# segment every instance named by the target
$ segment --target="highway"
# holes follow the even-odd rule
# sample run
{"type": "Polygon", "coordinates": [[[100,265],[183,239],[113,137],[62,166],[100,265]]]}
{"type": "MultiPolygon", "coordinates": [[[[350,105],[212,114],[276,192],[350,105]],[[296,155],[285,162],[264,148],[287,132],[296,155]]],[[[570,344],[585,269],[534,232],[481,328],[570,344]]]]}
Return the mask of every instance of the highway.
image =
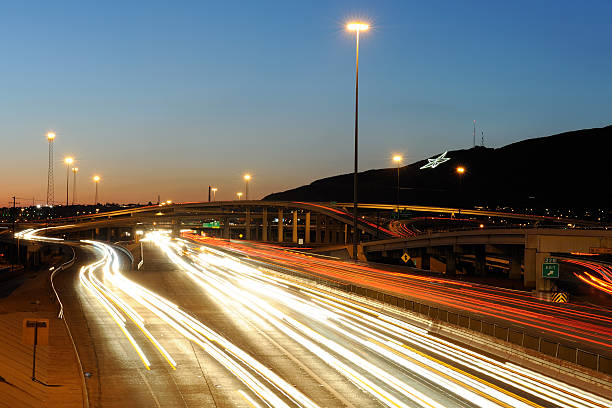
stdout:
{"type": "Polygon", "coordinates": [[[431,276],[391,271],[365,264],[353,264],[330,258],[315,256],[267,244],[251,243],[204,238],[190,233],[189,238],[257,260],[261,264],[295,271],[316,277],[324,277],[332,280],[380,289],[438,305],[454,310],[486,317],[501,324],[512,325],[538,333],[544,333],[551,338],[565,340],[607,355],[612,355],[612,311],[603,307],[569,304],[554,304],[536,299],[528,292],[510,290],[431,276]]]}
{"type": "Polygon", "coordinates": [[[144,267],[138,271],[128,271],[115,247],[100,242],[84,241],[80,244],[90,254],[79,259],[82,265],[73,275],[65,274],[61,291],[74,296],[65,300],[66,316],[73,314],[78,303],[86,317],[88,329],[76,330],[80,351],[88,348],[92,358],[84,358],[85,366],[93,363],[98,377],[97,406],[157,406],[330,407],[340,406],[357,407],[380,406],[401,407],[610,407],[612,401],[506,361],[499,360],[438,337],[412,324],[405,319],[311,285],[304,281],[262,267],[260,261],[233,254],[218,246],[171,239],[163,233],[151,233],[146,237],[144,267]]]}

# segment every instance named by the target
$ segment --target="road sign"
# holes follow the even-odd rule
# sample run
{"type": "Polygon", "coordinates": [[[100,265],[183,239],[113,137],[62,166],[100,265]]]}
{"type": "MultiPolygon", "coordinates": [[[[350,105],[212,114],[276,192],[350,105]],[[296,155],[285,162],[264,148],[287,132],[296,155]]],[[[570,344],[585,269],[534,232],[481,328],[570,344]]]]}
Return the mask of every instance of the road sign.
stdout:
{"type": "Polygon", "coordinates": [[[542,266],[542,277],[545,278],[559,278],[559,264],[557,263],[543,263],[542,266]]]}
{"type": "Polygon", "coordinates": [[[220,228],[220,221],[214,221],[210,222],[204,222],[202,225],[203,228],[220,228]]]}
{"type": "Polygon", "coordinates": [[[544,261],[544,263],[557,263],[557,259],[552,257],[546,257],[544,261]]]}
{"type": "Polygon", "coordinates": [[[49,319],[35,319],[29,318],[23,320],[22,331],[22,342],[27,345],[48,345],[49,327],[49,319]]]}
{"type": "Polygon", "coordinates": [[[557,292],[553,294],[552,299],[553,302],[563,303],[567,303],[569,300],[569,294],[565,292],[557,292]]]}
{"type": "Polygon", "coordinates": [[[409,263],[407,262],[411,259],[409,255],[407,254],[409,253],[404,252],[401,258],[404,263],[409,263]]]}

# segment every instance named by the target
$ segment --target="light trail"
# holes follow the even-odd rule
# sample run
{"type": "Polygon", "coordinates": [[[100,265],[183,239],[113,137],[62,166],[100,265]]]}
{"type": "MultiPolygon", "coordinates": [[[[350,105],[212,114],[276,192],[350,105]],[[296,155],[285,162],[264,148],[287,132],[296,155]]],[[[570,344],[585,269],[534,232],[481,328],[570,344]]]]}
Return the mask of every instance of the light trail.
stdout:
{"type": "MultiPolygon", "coordinates": [[[[80,242],[93,246],[101,255],[101,259],[80,268],[79,279],[82,285],[101,305],[116,323],[143,363],[147,370],[151,370],[152,363],[128,326],[128,320],[133,323],[173,369],[177,369],[177,363],[173,358],[147,328],[147,321],[128,302],[135,302],[180,333],[186,338],[200,347],[245,385],[253,393],[251,397],[240,389],[240,395],[255,406],[259,406],[252,397],[257,398],[270,407],[288,408],[294,406],[309,408],[316,408],[317,405],[285,380],[234,344],[182,310],[172,302],[125,277],[121,272],[118,253],[111,245],[95,241],[84,240],[80,242]]],[[[43,230],[24,231],[23,236],[33,240],[42,240],[36,234],[43,230]]]]}
{"type": "MultiPolygon", "coordinates": [[[[233,252],[259,261],[272,267],[279,267],[345,284],[349,283],[409,296],[414,299],[446,306],[451,310],[462,310],[534,329],[558,337],[562,337],[601,349],[612,350],[612,316],[602,309],[586,306],[553,304],[535,299],[531,294],[440,278],[407,273],[391,272],[364,265],[347,263],[332,259],[322,258],[292,251],[288,251],[263,244],[247,244],[197,236],[187,233],[186,237],[208,245],[227,249],[233,252]]],[[[604,282],[601,286],[606,287],[604,282]]]]}
{"type": "Polygon", "coordinates": [[[174,242],[159,233],[149,236],[167,255],[211,296],[224,304],[235,302],[247,319],[266,321],[301,345],[384,405],[397,406],[441,407],[445,405],[430,388],[432,383],[470,406],[485,407],[526,407],[557,406],[581,408],[600,408],[610,406],[611,401],[512,364],[496,360],[436,337],[423,330],[363,305],[305,285],[291,278],[283,277],[236,257],[207,246],[199,248],[185,241],[174,242]]]}
{"type": "MultiPolygon", "coordinates": [[[[257,262],[206,245],[201,247],[184,240],[171,240],[167,233],[148,233],[145,239],[156,244],[177,267],[202,288],[202,294],[255,325],[271,327],[306,353],[302,359],[303,364],[322,362],[383,406],[435,408],[451,407],[518,408],[560,407],[581,408],[606,408],[612,406],[611,400],[511,363],[490,357],[440,338],[425,330],[364,304],[263,267],[257,262]]],[[[245,404],[255,407],[317,407],[315,395],[306,395],[273,370],[199,320],[182,310],[180,306],[122,275],[118,254],[112,246],[94,241],[82,241],[98,250],[101,258],[79,270],[79,280],[119,327],[147,369],[156,370],[159,358],[146,352],[155,349],[173,370],[182,368],[148,329],[152,323],[163,322],[203,350],[245,386],[235,390],[245,404]]],[[[36,239],[36,232],[27,232],[29,239],[36,239]]],[[[469,284],[462,289],[470,290],[469,284]]]]}

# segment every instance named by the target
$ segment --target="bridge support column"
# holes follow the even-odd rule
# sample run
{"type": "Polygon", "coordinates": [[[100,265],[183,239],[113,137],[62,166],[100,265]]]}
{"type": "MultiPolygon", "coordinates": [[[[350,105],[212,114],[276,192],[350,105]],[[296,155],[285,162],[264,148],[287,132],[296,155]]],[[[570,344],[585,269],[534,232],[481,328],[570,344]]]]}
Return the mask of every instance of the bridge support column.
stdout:
{"type": "Polygon", "coordinates": [[[348,244],[348,225],[346,224],[344,224],[344,243],[345,245],[348,244]]]}
{"type": "Polygon", "coordinates": [[[310,238],[311,233],[310,229],[311,225],[311,212],[307,212],[306,214],[305,225],[305,243],[307,244],[311,242],[311,236],[310,238]]]}
{"type": "Polygon", "coordinates": [[[325,243],[329,244],[331,240],[331,219],[327,217],[326,217],[325,221],[325,225],[324,236],[325,234],[324,241],[325,243]]]}
{"type": "Polygon", "coordinates": [[[525,288],[532,289],[536,287],[536,256],[537,250],[534,248],[525,248],[524,253],[524,263],[525,267],[524,272],[524,284],[525,288]]]}
{"type": "Polygon", "coordinates": [[[283,210],[281,207],[278,211],[278,242],[281,242],[281,244],[284,240],[283,221],[283,210]]]}
{"type": "Polygon", "coordinates": [[[323,216],[321,214],[317,214],[316,217],[315,236],[315,243],[321,243],[321,238],[322,220],[323,216]]]}
{"type": "Polygon", "coordinates": [[[431,266],[430,261],[430,256],[428,252],[427,253],[427,248],[422,248],[421,251],[421,269],[428,270],[430,270],[431,266]]]}
{"type": "Polygon", "coordinates": [[[173,219],[172,222],[172,237],[180,237],[180,221],[173,219]]]}
{"type": "Polygon", "coordinates": [[[230,239],[230,231],[229,218],[227,217],[222,218],[223,226],[222,238],[226,239],[230,239]]]}
{"type": "Polygon", "coordinates": [[[111,242],[112,236],[112,229],[111,227],[107,227],[106,230],[106,240],[107,242],[111,242]]]}
{"type": "Polygon", "coordinates": [[[475,248],[475,276],[486,276],[486,257],[485,246],[480,245],[475,248]]]}
{"type": "Polygon", "coordinates": [[[298,211],[294,210],[292,216],[293,214],[292,227],[292,242],[297,244],[298,240],[298,211]]]}
{"type": "Polygon", "coordinates": [[[456,273],[456,254],[455,249],[456,248],[452,247],[448,249],[446,256],[446,274],[449,275],[455,275],[456,273]]]}
{"type": "Polygon", "coordinates": [[[250,209],[248,208],[246,209],[245,220],[245,238],[246,240],[250,240],[251,238],[251,216],[250,209]]]}
{"type": "Polygon", "coordinates": [[[510,269],[509,270],[509,279],[521,279],[521,254],[519,250],[513,249],[509,265],[510,269]]]}
{"type": "Polygon", "coordinates": [[[267,241],[268,239],[268,219],[267,208],[264,207],[262,211],[262,241],[267,241]]]}

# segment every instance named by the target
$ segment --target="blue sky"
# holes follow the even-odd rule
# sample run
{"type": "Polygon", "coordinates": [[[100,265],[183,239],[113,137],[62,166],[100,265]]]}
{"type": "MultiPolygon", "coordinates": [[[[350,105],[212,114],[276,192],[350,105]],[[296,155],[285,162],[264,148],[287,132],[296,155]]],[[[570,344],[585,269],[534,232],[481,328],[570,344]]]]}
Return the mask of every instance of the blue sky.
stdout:
{"type": "Polygon", "coordinates": [[[176,200],[204,200],[209,183],[218,186],[220,199],[230,199],[243,189],[241,174],[252,172],[251,196],[255,197],[352,170],[354,87],[354,38],[343,29],[346,22],[357,17],[371,22],[373,29],[362,35],[360,54],[360,143],[361,170],[390,166],[391,153],[400,152],[411,162],[450,149],[469,147],[472,141],[472,122],[475,118],[488,146],[498,147],[519,140],[575,129],[610,125],[612,54],[610,47],[612,4],[608,1],[389,1],[117,2],[5,2],[0,5],[0,114],[2,149],[0,195],[45,198],[47,158],[45,132],[56,130],[56,198],[65,194],[65,171],[60,160],[66,153],[76,156],[80,170],[77,201],[93,200],[92,173],[102,174],[101,199],[130,202],[155,200],[158,195],[176,200]]]}

